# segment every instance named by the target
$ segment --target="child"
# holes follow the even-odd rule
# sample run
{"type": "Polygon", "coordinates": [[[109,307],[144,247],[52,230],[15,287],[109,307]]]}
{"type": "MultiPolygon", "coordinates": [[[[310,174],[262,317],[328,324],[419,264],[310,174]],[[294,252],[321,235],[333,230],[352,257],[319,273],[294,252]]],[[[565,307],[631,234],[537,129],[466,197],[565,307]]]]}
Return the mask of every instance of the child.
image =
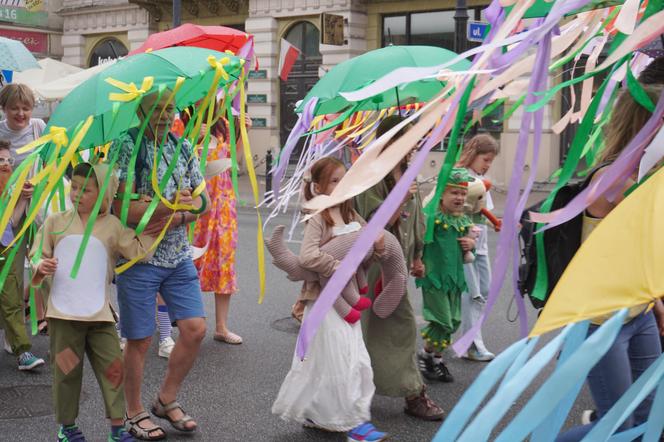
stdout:
{"type": "MultiPolygon", "coordinates": [[[[360,324],[347,322],[331,308],[321,324],[310,346],[307,358],[303,362],[294,354],[291,368],[284,381],[272,409],[273,413],[285,419],[295,420],[306,426],[337,432],[348,432],[348,441],[382,441],[388,436],[378,431],[370,422],[370,406],[375,390],[370,360],[364,343],[360,324]]],[[[339,261],[321,252],[319,247],[334,236],[334,229],[365,223],[353,209],[351,200],[316,215],[307,222],[299,257],[300,265],[308,270],[330,277],[339,265],[339,261]]],[[[345,173],[344,163],[332,158],[322,158],[311,167],[311,182],[305,182],[304,195],[307,201],[319,194],[330,194],[345,173]]],[[[306,283],[302,297],[307,303],[304,314],[305,319],[321,290],[319,283],[306,283]]],[[[384,247],[382,237],[375,243],[376,253],[381,253],[384,247]]]]}
{"type": "Polygon", "coordinates": [[[102,391],[107,415],[111,421],[111,430],[108,440],[125,442],[134,440],[123,428],[125,405],[123,389],[123,361],[110,300],[110,285],[116,260],[119,254],[130,260],[146,252],[150,241],[143,238],[139,239],[133,230],[123,227],[119,219],[109,213],[118,185],[118,179],[107,166],[82,163],[73,169],[70,198],[75,208],[50,215],[40,230],[31,252],[31,257],[35,257],[42,245],[41,259],[36,263],[32,284],[39,285],[46,276],[53,276],[47,307],[53,368],[53,399],[57,422],[61,425],[57,441],[76,441],[85,440],[76,423],[83,371],[83,357],[86,352],[102,391]],[[108,173],[112,173],[99,214],[96,220],[76,279],[72,279],[70,275],[89,217],[98,198],[102,184],[108,173]]]}
{"type": "MultiPolygon", "coordinates": [[[[463,294],[461,308],[462,312],[461,333],[464,334],[471,329],[479,319],[485,304],[491,281],[491,272],[488,252],[487,229],[486,218],[479,213],[471,215],[471,219],[475,225],[478,236],[476,240],[475,261],[464,266],[468,291],[463,294]]],[[[470,175],[476,179],[483,179],[490,168],[499,150],[498,142],[491,136],[486,134],[480,134],[473,137],[464,147],[457,167],[467,168],[470,175]]],[[[480,329],[473,342],[473,343],[464,357],[470,360],[486,362],[491,360],[496,356],[485,347],[480,329]]],[[[492,201],[487,190],[487,208],[491,211],[492,201]]]]}
{"type": "Polygon", "coordinates": [[[424,319],[430,323],[420,331],[425,342],[424,351],[418,354],[422,375],[428,379],[451,382],[452,378],[442,359],[442,351],[451,343],[451,337],[460,324],[461,306],[461,293],[467,289],[464,273],[463,254],[475,248],[475,240],[468,236],[468,231],[473,225],[469,217],[463,213],[467,190],[468,182],[474,180],[464,168],[453,168],[441,199],[439,209],[435,215],[433,242],[424,245],[423,259],[426,271],[425,276],[416,280],[416,285],[422,288],[424,319]]]}
{"type": "MultiPolygon", "coordinates": [[[[24,324],[23,291],[23,268],[25,252],[18,253],[21,249],[26,247],[25,239],[21,239],[5,252],[4,250],[14,239],[14,235],[21,226],[27,206],[32,195],[32,186],[26,183],[21,191],[21,194],[6,228],[0,240],[0,273],[6,264],[11,266],[0,292],[0,323],[4,325],[6,350],[12,354],[17,355],[19,371],[30,371],[45,364],[44,360],[31,353],[31,344],[24,324]],[[12,263],[8,263],[8,258],[17,247],[18,249],[12,263]]],[[[7,189],[6,185],[12,173],[15,160],[10,151],[10,142],[0,139],[0,194],[11,189],[7,189]]]]}

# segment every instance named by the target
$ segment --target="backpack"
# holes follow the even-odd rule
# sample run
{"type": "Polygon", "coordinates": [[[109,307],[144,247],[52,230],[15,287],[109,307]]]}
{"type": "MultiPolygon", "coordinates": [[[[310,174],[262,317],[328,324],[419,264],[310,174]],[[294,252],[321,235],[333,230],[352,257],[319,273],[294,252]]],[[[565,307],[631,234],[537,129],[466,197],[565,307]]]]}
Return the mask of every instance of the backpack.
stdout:
{"type": "MultiPolygon", "coordinates": [[[[523,297],[528,294],[531,304],[537,309],[542,308],[568,265],[581,244],[583,217],[582,213],[562,224],[546,230],[539,235],[543,235],[543,244],[546,255],[546,263],[548,278],[544,301],[533,296],[537,274],[537,260],[536,239],[537,223],[531,222],[529,212],[539,212],[544,201],[543,200],[523,211],[520,220],[522,227],[519,234],[520,244],[521,263],[518,270],[518,287],[523,297]]],[[[555,195],[550,211],[554,211],[563,208],[588,186],[596,172],[608,164],[601,164],[590,172],[586,178],[582,181],[565,185],[555,195]]]]}

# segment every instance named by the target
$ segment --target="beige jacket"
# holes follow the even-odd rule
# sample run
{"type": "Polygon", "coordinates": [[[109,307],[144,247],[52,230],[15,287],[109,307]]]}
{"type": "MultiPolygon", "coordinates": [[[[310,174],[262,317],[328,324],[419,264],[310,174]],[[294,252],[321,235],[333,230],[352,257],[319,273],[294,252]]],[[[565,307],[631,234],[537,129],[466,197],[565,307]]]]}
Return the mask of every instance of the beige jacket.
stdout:
{"type": "MultiPolygon", "coordinates": [[[[301,245],[299,257],[299,264],[305,269],[321,275],[325,277],[330,277],[341,263],[332,256],[321,251],[320,247],[325,244],[333,238],[333,227],[327,225],[321,214],[317,214],[307,221],[304,231],[304,237],[301,245]]],[[[322,289],[318,282],[305,282],[298,299],[304,301],[312,301],[317,299],[322,289]]],[[[362,226],[366,225],[366,221],[353,210],[353,221],[359,222],[362,226]]]]}
{"type": "MultiPolygon", "coordinates": [[[[119,256],[131,259],[143,255],[153,242],[153,238],[146,236],[137,237],[134,230],[123,226],[118,218],[110,213],[110,207],[118,186],[117,176],[104,165],[93,166],[99,188],[108,173],[113,173],[98,216],[93,227],[76,279],[69,277],[83,238],[85,227],[75,209],[52,214],[46,219],[35,240],[30,254],[31,258],[37,254],[42,245],[42,258],[58,257],[58,267],[51,280],[46,316],[58,319],[97,322],[115,322],[110,302],[111,292],[111,283],[116,262],[119,256]]],[[[44,277],[36,273],[37,262],[32,284],[40,285],[44,277]]]]}

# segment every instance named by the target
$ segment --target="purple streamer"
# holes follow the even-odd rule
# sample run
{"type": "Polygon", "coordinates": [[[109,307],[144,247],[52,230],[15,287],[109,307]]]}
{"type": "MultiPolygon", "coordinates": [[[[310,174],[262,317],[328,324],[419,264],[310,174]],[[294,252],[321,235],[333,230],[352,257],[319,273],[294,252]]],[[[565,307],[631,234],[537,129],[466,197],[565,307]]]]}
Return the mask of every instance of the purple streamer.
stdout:
{"type": "MultiPolygon", "coordinates": [[[[417,175],[426,162],[428,153],[437,144],[436,140],[441,139],[445,128],[450,118],[454,118],[461,98],[463,94],[459,92],[455,96],[449,110],[445,114],[440,124],[435,127],[422,149],[419,150],[408,168],[384,201],[364,228],[353,246],[324,288],[302,324],[296,346],[297,355],[303,360],[308,348],[321,322],[332,306],[338,295],[351,278],[391,216],[401,204],[412,182],[416,179],[417,175]]],[[[468,81],[464,81],[464,86],[458,89],[461,91],[468,87],[468,81]]]]}
{"type": "Polygon", "coordinates": [[[532,33],[525,39],[518,43],[515,48],[503,54],[497,55],[493,60],[499,68],[498,73],[502,72],[515,63],[517,59],[523,56],[528,50],[541,41],[553,30],[557,28],[560,21],[565,15],[574,10],[581,8],[593,0],[568,0],[563,2],[561,1],[555,2],[549,14],[543,19],[541,24],[534,28],[532,33]]]}
{"type": "Polygon", "coordinates": [[[600,177],[580,193],[569,203],[563,208],[546,215],[547,225],[540,230],[545,230],[563,224],[581,213],[601,196],[620,189],[612,189],[618,183],[625,182],[637,168],[649,139],[653,137],[661,126],[664,115],[664,92],[662,92],[654,112],[644,126],[615,160],[600,177]]]}
{"type": "Polygon", "coordinates": [[[309,128],[314,117],[313,113],[319,98],[313,97],[305,106],[302,113],[301,113],[295,126],[292,130],[280,154],[278,163],[272,172],[272,182],[273,200],[277,199],[279,195],[281,182],[285,173],[287,167],[289,163],[290,157],[300,138],[309,128]]]}
{"type": "MultiPolygon", "coordinates": [[[[453,348],[457,354],[464,354],[472,343],[498,298],[512,254],[514,294],[519,313],[520,325],[520,333],[522,337],[527,336],[528,330],[527,315],[524,301],[518,290],[516,282],[519,259],[519,252],[516,246],[518,242],[518,226],[520,215],[524,209],[529,194],[532,188],[535,178],[541,140],[543,113],[543,107],[534,113],[525,112],[521,124],[514,161],[513,172],[508,189],[504,217],[508,222],[504,223],[500,234],[495,258],[493,264],[491,285],[486,305],[479,319],[470,330],[453,344],[453,348]],[[534,116],[534,131],[532,167],[521,198],[519,198],[519,191],[521,179],[520,171],[524,168],[531,126],[534,116]]],[[[551,31],[540,42],[526,100],[526,106],[537,101],[536,93],[546,89],[548,73],[548,67],[551,49],[551,31]]]]}

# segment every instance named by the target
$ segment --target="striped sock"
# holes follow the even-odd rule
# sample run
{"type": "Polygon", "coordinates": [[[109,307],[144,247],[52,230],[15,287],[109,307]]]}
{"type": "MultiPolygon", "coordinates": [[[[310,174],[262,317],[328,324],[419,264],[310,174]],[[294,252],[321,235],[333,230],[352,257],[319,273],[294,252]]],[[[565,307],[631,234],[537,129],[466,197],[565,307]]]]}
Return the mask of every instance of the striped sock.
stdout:
{"type": "Polygon", "coordinates": [[[168,312],[168,307],[165,305],[158,305],[157,317],[159,330],[159,341],[160,343],[166,339],[171,337],[172,326],[168,312]]]}

